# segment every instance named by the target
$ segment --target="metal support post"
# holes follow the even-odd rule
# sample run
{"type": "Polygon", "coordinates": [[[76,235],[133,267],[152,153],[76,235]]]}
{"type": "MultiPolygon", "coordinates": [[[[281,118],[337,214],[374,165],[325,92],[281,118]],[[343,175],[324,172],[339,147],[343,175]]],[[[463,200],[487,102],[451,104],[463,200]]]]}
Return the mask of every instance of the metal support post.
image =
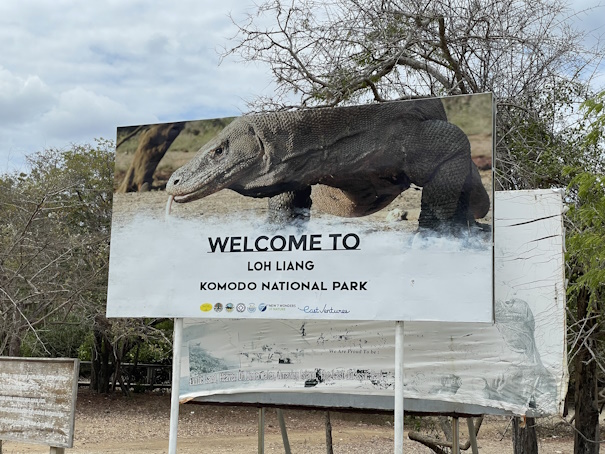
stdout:
{"type": "Polygon", "coordinates": [[[264,454],[264,438],[265,416],[265,408],[261,407],[259,408],[258,425],[258,454],[264,454]]]}
{"type": "Polygon", "coordinates": [[[284,446],[285,454],[291,454],[291,451],[288,436],[282,409],[277,408],[277,415],[281,433],[284,446]]]}
{"type": "Polygon", "coordinates": [[[394,450],[395,454],[403,454],[404,426],[404,397],[403,393],[404,383],[404,321],[396,321],[395,346],[395,388],[394,417],[394,450]]]}
{"type": "Polygon", "coordinates": [[[181,360],[181,354],[183,334],[183,318],[174,318],[173,350],[172,381],[171,388],[171,403],[170,420],[169,443],[168,454],[176,454],[177,450],[177,437],[178,431],[179,409],[180,378],[181,360]]]}
{"type": "Polygon", "coordinates": [[[460,454],[459,430],[459,418],[457,417],[453,417],[452,420],[452,453],[455,454],[460,454]]]}

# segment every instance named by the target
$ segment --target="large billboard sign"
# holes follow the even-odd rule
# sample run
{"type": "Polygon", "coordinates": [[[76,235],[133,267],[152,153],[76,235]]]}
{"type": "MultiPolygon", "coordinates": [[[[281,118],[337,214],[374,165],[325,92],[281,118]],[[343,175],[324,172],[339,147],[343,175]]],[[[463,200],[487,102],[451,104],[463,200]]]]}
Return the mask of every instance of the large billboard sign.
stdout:
{"type": "Polygon", "coordinates": [[[152,126],[119,128],[109,281],[108,316],[125,317],[150,316],[218,319],[413,320],[491,322],[493,318],[492,170],[480,171],[475,161],[480,155],[491,164],[493,144],[493,101],[490,94],[450,98],[417,100],[328,109],[315,109],[192,122],[166,127],[172,144],[158,165],[153,179],[131,187],[132,170],[158,157],[142,159],[141,144],[158,144],[148,138],[152,126]]]}
{"type": "MultiPolygon", "coordinates": [[[[549,190],[496,192],[495,285],[495,324],[420,322],[405,322],[404,363],[404,390],[406,411],[429,413],[546,415],[561,413],[567,389],[565,306],[562,213],[561,194],[549,190]]],[[[218,320],[206,321],[186,318],[183,337],[180,388],[182,401],[286,405],[334,408],[393,409],[395,349],[395,324],[391,322],[368,321],[358,322],[314,320],[218,320]]],[[[455,305],[457,300],[448,298],[445,303],[455,305]]]]}

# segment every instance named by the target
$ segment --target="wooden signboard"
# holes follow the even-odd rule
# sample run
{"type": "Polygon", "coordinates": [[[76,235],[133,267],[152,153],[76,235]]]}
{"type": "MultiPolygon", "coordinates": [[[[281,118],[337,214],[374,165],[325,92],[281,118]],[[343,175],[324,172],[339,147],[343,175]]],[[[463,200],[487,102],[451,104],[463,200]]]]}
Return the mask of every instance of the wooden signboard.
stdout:
{"type": "Polygon", "coordinates": [[[0,440],[8,440],[48,445],[52,447],[69,448],[73,447],[73,439],[79,367],[79,360],[75,359],[20,358],[0,357],[0,440]]]}

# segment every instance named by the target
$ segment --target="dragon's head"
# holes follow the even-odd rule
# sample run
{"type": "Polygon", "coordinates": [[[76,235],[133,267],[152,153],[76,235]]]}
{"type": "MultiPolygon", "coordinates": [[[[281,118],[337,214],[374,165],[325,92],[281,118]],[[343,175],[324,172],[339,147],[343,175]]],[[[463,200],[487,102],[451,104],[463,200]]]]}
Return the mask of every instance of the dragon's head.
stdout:
{"type": "Polygon", "coordinates": [[[190,161],[175,171],[171,176],[166,186],[166,192],[173,197],[175,202],[183,203],[199,199],[217,192],[222,189],[241,185],[246,179],[246,175],[253,174],[252,169],[262,162],[264,153],[264,144],[255,131],[251,123],[244,117],[240,117],[228,125],[214,138],[204,145],[190,161]]]}

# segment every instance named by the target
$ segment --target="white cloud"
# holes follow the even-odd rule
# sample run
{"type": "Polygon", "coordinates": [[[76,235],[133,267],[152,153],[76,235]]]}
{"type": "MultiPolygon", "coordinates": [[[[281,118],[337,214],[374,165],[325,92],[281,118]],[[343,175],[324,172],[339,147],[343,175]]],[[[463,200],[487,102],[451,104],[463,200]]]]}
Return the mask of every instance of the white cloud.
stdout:
{"type": "Polygon", "coordinates": [[[105,138],[112,138],[115,134],[115,125],[123,124],[128,125],[141,120],[145,123],[157,122],[157,118],[149,114],[145,116],[137,115],[124,104],[105,96],[80,87],[76,87],[61,94],[55,106],[43,116],[40,123],[41,129],[45,136],[51,139],[57,139],[65,141],[77,141],[87,137],[96,137],[102,131],[106,133],[105,138]]]}
{"type": "Polygon", "coordinates": [[[30,76],[22,77],[13,74],[0,66],[0,124],[9,125],[17,123],[30,122],[35,118],[47,111],[54,101],[54,97],[50,88],[37,76],[30,76]]]}
{"type": "Polygon", "coordinates": [[[194,0],[179,0],[169,3],[160,0],[130,1],[103,0],[82,5],[78,0],[30,0],[26,2],[0,2],[0,40],[3,44],[0,56],[0,170],[22,166],[23,155],[49,147],[62,148],[72,142],[90,142],[96,137],[114,138],[116,126],[160,121],[185,120],[238,114],[245,109],[245,99],[261,92],[269,85],[267,72],[253,65],[225,64],[219,68],[216,50],[235,31],[227,14],[232,10],[241,13],[245,8],[239,0],[224,0],[220,3],[194,0]]]}
{"type": "MultiPolygon", "coordinates": [[[[49,147],[61,148],[72,142],[90,142],[96,137],[114,138],[116,126],[157,121],[186,120],[236,115],[246,110],[245,101],[273,89],[266,66],[239,63],[230,58],[220,66],[216,49],[226,45],[236,29],[227,15],[231,12],[237,19],[255,11],[252,1],[232,0],[176,0],[169,2],[158,0],[101,0],[84,4],[78,0],[30,0],[26,2],[0,1],[0,97],[0,172],[15,162],[19,165],[23,155],[49,147]]],[[[577,10],[600,0],[577,0],[577,10]]],[[[595,20],[605,15],[589,14],[581,20],[595,20]]]]}

